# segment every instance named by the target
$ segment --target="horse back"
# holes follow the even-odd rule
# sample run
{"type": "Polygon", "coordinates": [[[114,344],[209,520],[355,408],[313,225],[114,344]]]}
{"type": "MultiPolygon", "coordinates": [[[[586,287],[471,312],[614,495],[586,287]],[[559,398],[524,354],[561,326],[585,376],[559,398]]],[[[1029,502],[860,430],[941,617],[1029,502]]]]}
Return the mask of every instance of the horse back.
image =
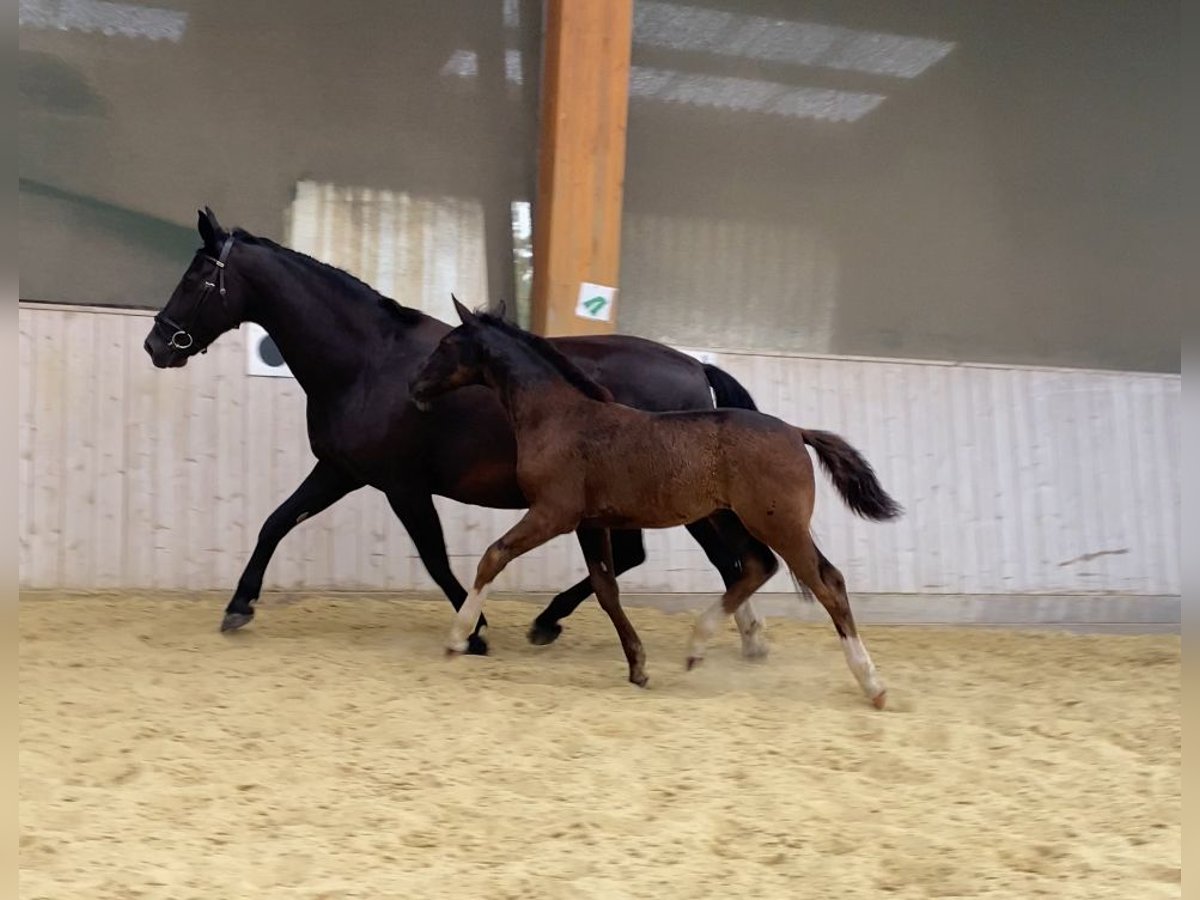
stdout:
{"type": "Polygon", "coordinates": [[[587,518],[615,527],[637,524],[643,527],[662,527],[689,522],[709,514],[713,509],[731,507],[739,483],[751,472],[761,472],[769,461],[795,455],[798,431],[780,420],[742,410],[717,410],[650,413],[616,404],[594,404],[586,417],[555,423],[560,454],[542,470],[541,477],[555,480],[566,493],[582,492],[582,499],[574,500],[585,509],[587,518]]]}

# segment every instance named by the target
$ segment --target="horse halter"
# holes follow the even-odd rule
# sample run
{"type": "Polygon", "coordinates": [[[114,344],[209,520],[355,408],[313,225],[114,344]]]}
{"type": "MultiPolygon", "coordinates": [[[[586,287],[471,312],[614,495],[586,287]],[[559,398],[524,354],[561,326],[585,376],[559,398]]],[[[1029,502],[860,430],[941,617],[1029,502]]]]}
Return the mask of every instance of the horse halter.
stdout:
{"type": "MultiPolygon", "coordinates": [[[[184,352],[194,347],[195,341],[189,329],[199,312],[210,291],[216,288],[223,299],[226,295],[225,278],[226,263],[235,238],[231,235],[226,238],[218,257],[215,258],[208,254],[203,255],[216,266],[216,282],[205,280],[203,288],[190,311],[188,328],[168,318],[161,310],[155,317],[155,325],[167,338],[168,348],[184,352]]],[[[206,346],[200,353],[207,353],[206,346]]]]}

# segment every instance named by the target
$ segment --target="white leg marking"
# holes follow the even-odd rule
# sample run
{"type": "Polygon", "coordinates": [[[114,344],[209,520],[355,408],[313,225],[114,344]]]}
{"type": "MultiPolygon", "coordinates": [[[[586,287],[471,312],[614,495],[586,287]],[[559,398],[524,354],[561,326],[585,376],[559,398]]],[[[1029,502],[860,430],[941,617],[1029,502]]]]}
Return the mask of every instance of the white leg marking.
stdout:
{"type": "Polygon", "coordinates": [[[842,648],[849,667],[869,699],[874,700],[885,692],[885,688],[865,647],[859,637],[841,637],[842,648]]]}
{"type": "Polygon", "coordinates": [[[467,649],[467,638],[474,628],[479,618],[491,584],[482,587],[478,592],[471,591],[453,621],[447,646],[450,651],[461,653],[467,649]]]}
{"type": "Polygon", "coordinates": [[[697,618],[694,628],[690,654],[690,658],[697,660],[703,658],[705,654],[706,643],[712,636],[725,618],[722,598],[718,598],[716,602],[697,618]]]}
{"type": "Polygon", "coordinates": [[[741,636],[743,656],[747,658],[761,658],[768,655],[768,645],[765,638],[765,623],[754,608],[752,599],[748,598],[733,614],[741,636]]]}

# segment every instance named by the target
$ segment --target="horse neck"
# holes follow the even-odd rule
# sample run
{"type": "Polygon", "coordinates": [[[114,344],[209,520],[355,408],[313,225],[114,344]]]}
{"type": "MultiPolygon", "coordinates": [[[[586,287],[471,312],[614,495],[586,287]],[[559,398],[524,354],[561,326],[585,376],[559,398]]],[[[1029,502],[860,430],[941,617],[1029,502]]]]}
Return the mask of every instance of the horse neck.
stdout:
{"type": "Polygon", "coordinates": [[[491,375],[518,439],[522,434],[552,422],[568,410],[581,405],[593,402],[565,380],[550,364],[523,347],[513,346],[491,365],[491,375]]]}
{"type": "Polygon", "coordinates": [[[289,368],[306,393],[339,387],[353,382],[371,359],[389,325],[374,296],[350,296],[320,273],[308,271],[303,263],[286,259],[277,251],[266,247],[247,245],[242,259],[235,264],[252,287],[245,318],[262,326],[272,338],[289,368]]]}

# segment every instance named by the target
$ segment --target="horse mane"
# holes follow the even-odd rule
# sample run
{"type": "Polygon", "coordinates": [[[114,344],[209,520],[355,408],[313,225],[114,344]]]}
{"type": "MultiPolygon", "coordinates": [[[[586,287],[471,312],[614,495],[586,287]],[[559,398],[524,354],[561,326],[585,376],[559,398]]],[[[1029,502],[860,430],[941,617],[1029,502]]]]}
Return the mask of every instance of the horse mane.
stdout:
{"type": "Polygon", "coordinates": [[[420,311],[405,307],[398,302],[383,295],[360,279],[342,269],[280,244],[268,238],[253,234],[241,228],[235,228],[231,234],[238,242],[267,248],[308,269],[313,270],[330,280],[339,291],[356,296],[367,296],[375,300],[380,307],[400,324],[408,326],[414,325],[426,318],[420,311]]]}
{"type": "Polygon", "coordinates": [[[490,313],[482,312],[475,315],[481,322],[521,343],[532,351],[536,355],[547,362],[572,386],[591,399],[603,402],[613,402],[614,398],[610,391],[589,377],[546,339],[516,326],[499,316],[490,313]]]}

